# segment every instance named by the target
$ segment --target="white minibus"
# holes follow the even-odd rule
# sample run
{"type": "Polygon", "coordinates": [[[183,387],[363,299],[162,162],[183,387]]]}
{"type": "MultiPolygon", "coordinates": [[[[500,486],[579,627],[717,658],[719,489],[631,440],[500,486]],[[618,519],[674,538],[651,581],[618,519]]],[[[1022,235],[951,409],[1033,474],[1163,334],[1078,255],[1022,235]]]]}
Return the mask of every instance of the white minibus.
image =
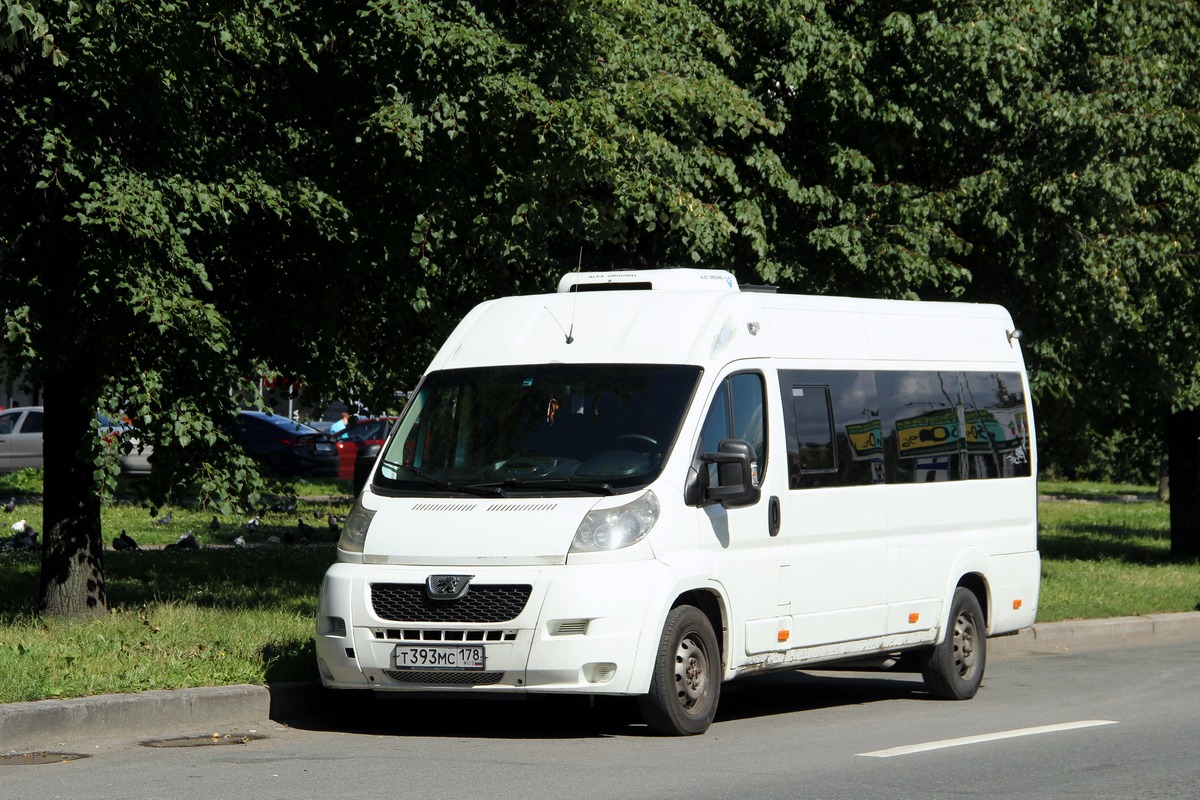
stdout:
{"type": "Polygon", "coordinates": [[[981,685],[988,636],[1013,632],[1034,622],[1039,593],[1034,430],[1018,333],[1005,309],[990,305],[797,296],[741,285],[724,270],[666,270],[566,274],[554,294],[503,298],[483,303],[466,315],[428,367],[348,517],[320,592],[315,640],[320,675],[325,687],[393,692],[575,693],[636,696],[648,726],[671,736],[703,733],[713,722],[722,682],[774,670],[893,660],[918,665],[932,697],[968,700],[981,685]]]}

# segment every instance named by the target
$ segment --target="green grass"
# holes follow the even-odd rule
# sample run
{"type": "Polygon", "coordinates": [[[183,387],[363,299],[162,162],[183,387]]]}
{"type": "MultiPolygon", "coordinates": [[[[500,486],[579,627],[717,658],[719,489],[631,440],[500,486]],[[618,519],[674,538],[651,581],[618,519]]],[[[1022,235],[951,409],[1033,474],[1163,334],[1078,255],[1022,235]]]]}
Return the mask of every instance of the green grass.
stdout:
{"type": "Polygon", "coordinates": [[[1044,621],[1200,610],[1200,562],[1175,562],[1170,555],[1169,506],[1155,501],[1123,502],[1111,500],[1116,495],[1152,495],[1151,490],[1127,491],[1127,487],[1118,487],[1113,491],[1095,493],[1109,501],[1045,500],[1039,505],[1039,545],[1043,559],[1043,577],[1038,619],[1044,621]]]}
{"type": "MultiPolygon", "coordinates": [[[[243,517],[218,517],[219,531],[208,529],[213,515],[184,507],[171,508],[171,523],[157,526],[146,508],[129,502],[107,505],[102,516],[106,544],[123,529],[148,548],[139,552],[105,552],[109,614],[102,620],[76,622],[43,618],[36,613],[39,562],[35,553],[0,553],[0,703],[152,689],[316,679],[312,640],[313,616],[322,575],[335,556],[335,534],[326,527],[326,514],[349,512],[348,486],[336,481],[296,484],[297,508],[267,511],[257,534],[246,533],[243,517]],[[307,545],[267,546],[268,537],[298,537],[297,516],[318,529],[307,545]],[[202,542],[201,550],[158,549],[190,531],[202,542]],[[240,533],[252,545],[242,550],[229,545],[240,533]]],[[[1196,610],[1200,600],[1200,562],[1176,563],[1170,559],[1168,507],[1156,502],[1120,502],[1121,496],[1154,494],[1149,487],[1044,483],[1040,514],[1043,578],[1038,621],[1196,610]],[[1067,499],[1081,496],[1094,496],[1098,501],[1067,499]]],[[[0,476],[0,503],[15,495],[19,505],[12,515],[0,515],[0,536],[19,518],[41,529],[40,478],[0,476]]]]}
{"type": "MultiPolygon", "coordinates": [[[[262,524],[255,533],[246,529],[246,515],[217,516],[217,530],[212,529],[213,514],[182,506],[160,509],[157,518],[147,508],[128,500],[111,503],[102,510],[102,533],[106,548],[104,563],[109,614],[103,620],[73,621],[42,617],[36,613],[40,564],[37,552],[0,553],[0,689],[0,703],[155,689],[316,679],[312,634],[317,594],[323,574],[335,558],[336,533],[328,527],[328,514],[343,516],[350,511],[350,482],[311,480],[290,484],[297,497],[269,501],[258,515],[262,524]],[[138,551],[113,551],[110,542],[124,530],[144,548],[138,551]],[[165,547],[190,532],[201,544],[199,551],[165,547]],[[248,543],[244,549],[232,546],[239,535],[248,543]]],[[[14,496],[17,506],[11,514],[0,513],[0,537],[11,535],[10,524],[23,519],[40,531],[42,527],[41,472],[28,470],[0,477],[0,504],[14,496]]]]}
{"type": "Polygon", "coordinates": [[[1105,483],[1086,481],[1065,482],[1051,481],[1040,481],[1039,490],[1043,496],[1085,498],[1090,497],[1105,498],[1134,496],[1144,498],[1156,497],[1157,487],[1126,483],[1105,483]]]}
{"type": "Polygon", "coordinates": [[[336,554],[331,542],[305,546],[207,547],[196,551],[177,549],[111,552],[105,554],[106,588],[110,612],[103,620],[75,621],[40,617],[29,608],[36,600],[39,566],[36,554],[10,554],[0,557],[0,581],[7,589],[0,624],[0,702],[167,688],[310,679],[317,677],[311,640],[317,593],[322,576],[336,554]]]}

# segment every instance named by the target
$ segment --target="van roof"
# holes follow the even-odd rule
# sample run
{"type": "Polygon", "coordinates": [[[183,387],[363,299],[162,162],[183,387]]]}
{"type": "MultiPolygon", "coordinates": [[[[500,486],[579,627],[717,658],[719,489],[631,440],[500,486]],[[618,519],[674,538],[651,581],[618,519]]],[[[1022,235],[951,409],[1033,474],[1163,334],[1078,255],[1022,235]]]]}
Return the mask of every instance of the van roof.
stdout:
{"type": "Polygon", "coordinates": [[[710,369],[738,359],[769,357],[820,362],[831,368],[838,362],[864,361],[926,362],[1020,366],[1021,357],[1008,313],[1000,306],[962,303],[875,300],[854,298],[742,292],[732,274],[719,270],[671,269],[604,273],[572,273],[564,276],[553,294],[501,298],[478,305],[460,323],[430,364],[429,370],[527,363],[651,363],[696,364],[710,369]]]}

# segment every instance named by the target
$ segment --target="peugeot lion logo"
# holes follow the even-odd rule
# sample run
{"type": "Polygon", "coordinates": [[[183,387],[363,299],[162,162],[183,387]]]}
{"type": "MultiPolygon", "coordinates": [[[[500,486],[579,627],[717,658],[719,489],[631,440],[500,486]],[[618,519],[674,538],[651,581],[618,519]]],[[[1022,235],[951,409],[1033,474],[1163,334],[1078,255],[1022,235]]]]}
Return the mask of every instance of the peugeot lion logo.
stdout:
{"type": "Polygon", "coordinates": [[[430,575],[426,581],[427,594],[430,599],[447,601],[452,600],[457,600],[466,595],[469,589],[469,583],[474,575],[430,575]]]}

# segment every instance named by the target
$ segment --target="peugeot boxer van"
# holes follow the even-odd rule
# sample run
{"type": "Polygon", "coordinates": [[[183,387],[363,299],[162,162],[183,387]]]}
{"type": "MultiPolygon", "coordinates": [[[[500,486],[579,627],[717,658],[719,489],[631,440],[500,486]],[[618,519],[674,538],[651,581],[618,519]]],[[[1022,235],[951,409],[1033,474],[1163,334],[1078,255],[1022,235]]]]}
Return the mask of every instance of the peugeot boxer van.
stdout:
{"type": "Polygon", "coordinates": [[[433,359],[356,500],[321,588],[315,641],[320,674],[326,687],[387,692],[575,693],[637,696],[647,725],[669,736],[704,733],[714,719],[723,682],[764,672],[852,662],[913,663],[935,698],[968,699],[977,692],[984,672],[987,638],[1033,624],[1038,601],[1040,562],[1036,539],[1036,448],[1018,330],[1000,306],[788,295],[741,286],[728,271],[672,270],[566,274],[554,294],[496,299],[471,310],[433,359]]]}

